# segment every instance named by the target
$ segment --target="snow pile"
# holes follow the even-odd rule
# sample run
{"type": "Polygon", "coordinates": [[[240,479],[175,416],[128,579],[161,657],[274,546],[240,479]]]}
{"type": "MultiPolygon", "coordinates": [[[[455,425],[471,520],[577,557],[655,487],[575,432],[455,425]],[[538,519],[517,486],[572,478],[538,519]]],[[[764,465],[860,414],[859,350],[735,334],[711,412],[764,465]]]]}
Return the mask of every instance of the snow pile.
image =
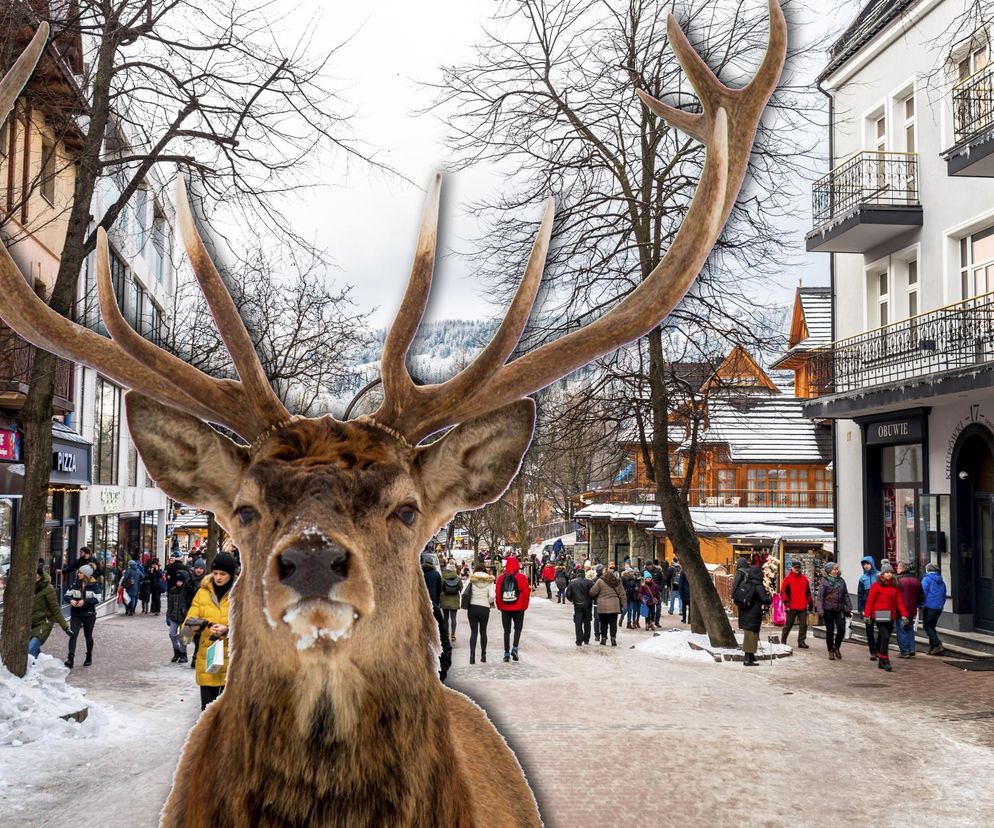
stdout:
{"type": "MultiPolygon", "coordinates": [[[[634,648],[660,658],[716,664],[715,656],[721,657],[723,664],[725,654],[737,654],[741,656],[741,650],[737,648],[716,648],[711,646],[707,634],[694,634],[686,630],[674,629],[636,644],[634,648]],[[692,644],[703,649],[693,649],[692,644]]],[[[787,645],[773,644],[760,640],[757,654],[760,656],[772,654],[776,655],[789,653],[792,649],[787,645]]],[[[741,646],[742,633],[737,633],[736,638],[741,646]]]]}
{"type": "Polygon", "coordinates": [[[85,738],[95,735],[107,718],[104,712],[87,700],[83,691],[66,683],[68,671],[59,660],[42,653],[29,667],[24,679],[17,678],[0,663],[0,745],[18,746],[50,736],[74,738],[85,738]],[[88,709],[87,719],[81,723],[60,718],[84,709],[88,709]]]}

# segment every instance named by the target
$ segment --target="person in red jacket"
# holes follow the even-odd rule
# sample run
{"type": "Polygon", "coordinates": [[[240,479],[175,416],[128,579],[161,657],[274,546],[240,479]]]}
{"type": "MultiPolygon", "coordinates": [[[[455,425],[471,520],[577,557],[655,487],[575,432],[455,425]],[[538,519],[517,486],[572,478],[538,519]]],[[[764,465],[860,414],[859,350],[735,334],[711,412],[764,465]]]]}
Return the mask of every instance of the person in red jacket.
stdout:
{"type": "Polygon", "coordinates": [[[806,576],[802,574],[800,561],[795,560],[790,563],[790,570],[784,579],[780,592],[784,600],[786,611],[786,622],[781,635],[781,642],[785,644],[796,619],[799,625],[797,648],[809,648],[806,643],[807,623],[807,614],[813,607],[812,593],[809,581],[806,576]]]}
{"type": "Polygon", "coordinates": [[[908,615],[892,569],[882,567],[876,582],[871,587],[864,610],[864,615],[873,619],[877,632],[877,652],[878,668],[888,671],[892,671],[888,650],[889,642],[896,620],[909,621],[908,615]]]}
{"type": "Polygon", "coordinates": [[[520,570],[520,564],[517,558],[512,556],[505,561],[504,571],[498,578],[496,584],[496,606],[501,611],[504,643],[504,661],[518,661],[518,647],[523,624],[524,612],[528,609],[530,598],[530,589],[527,577],[520,570]],[[511,646],[510,637],[512,625],[514,629],[513,646],[511,646]]]}
{"type": "Polygon", "coordinates": [[[550,601],[552,597],[551,586],[554,581],[556,576],[556,570],[554,565],[550,559],[543,567],[541,571],[541,579],[545,584],[547,591],[547,597],[550,601]]]}

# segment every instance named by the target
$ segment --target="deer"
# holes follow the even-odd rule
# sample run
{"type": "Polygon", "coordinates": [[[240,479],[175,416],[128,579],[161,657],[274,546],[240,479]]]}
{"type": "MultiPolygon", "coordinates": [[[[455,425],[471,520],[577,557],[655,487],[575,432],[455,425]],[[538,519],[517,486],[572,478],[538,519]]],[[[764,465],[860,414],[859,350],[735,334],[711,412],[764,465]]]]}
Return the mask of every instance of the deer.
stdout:
{"type": "MultiPolygon", "coordinates": [[[[700,112],[681,111],[638,90],[642,103],[667,123],[702,142],[707,154],[687,215],[663,260],[637,288],[596,321],[511,359],[537,296],[553,231],[553,203],[548,201],[519,285],[491,341],[465,369],[438,385],[415,385],[405,361],[426,307],[434,269],[441,177],[435,174],[427,190],[409,281],[381,353],[382,402],[374,413],[346,421],[290,414],[272,390],[233,302],[198,233],[181,174],[177,176],[177,218],[188,258],[231,357],[238,379],[211,378],[139,336],[120,314],[111,285],[106,234],[99,229],[96,259],[99,305],[109,338],[58,315],[35,294],[4,248],[0,254],[0,317],[31,344],[91,367],[126,389],[127,426],[151,476],[169,497],[212,511],[241,553],[242,571],[232,592],[230,665],[225,689],[192,726],[160,822],[168,828],[275,826],[540,826],[539,807],[515,754],[479,706],[438,681],[439,636],[419,566],[419,553],[436,529],[457,513],[497,500],[512,482],[534,432],[536,391],[658,326],[690,288],[722,230],[742,184],[759,119],[780,77],[786,50],[786,24],[776,0],[769,0],[769,46],[751,82],[735,90],[720,83],[670,16],[669,41],[700,100],[700,112]]],[[[31,72],[48,32],[43,27],[0,84],[0,115],[7,112],[31,72]]]]}

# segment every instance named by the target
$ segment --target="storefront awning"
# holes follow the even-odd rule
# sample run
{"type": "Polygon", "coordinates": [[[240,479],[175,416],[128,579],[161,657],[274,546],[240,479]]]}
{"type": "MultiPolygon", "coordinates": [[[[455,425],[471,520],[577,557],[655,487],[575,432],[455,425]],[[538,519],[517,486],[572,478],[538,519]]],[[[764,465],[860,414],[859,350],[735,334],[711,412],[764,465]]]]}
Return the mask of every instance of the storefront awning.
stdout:
{"type": "MultiPolygon", "coordinates": [[[[52,425],[53,440],[50,479],[50,486],[60,488],[81,489],[91,486],[92,454],[93,444],[62,423],[55,420],[52,425]]],[[[0,463],[0,495],[20,497],[23,493],[25,468],[23,463],[0,463]]]]}

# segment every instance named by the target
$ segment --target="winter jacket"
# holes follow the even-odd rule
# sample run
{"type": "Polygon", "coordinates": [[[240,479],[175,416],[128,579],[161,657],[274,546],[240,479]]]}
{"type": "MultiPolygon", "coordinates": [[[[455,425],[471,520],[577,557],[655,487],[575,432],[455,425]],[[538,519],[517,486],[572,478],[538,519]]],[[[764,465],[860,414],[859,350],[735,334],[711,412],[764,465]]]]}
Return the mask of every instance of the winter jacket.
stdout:
{"type": "Polygon", "coordinates": [[[460,608],[460,603],[462,588],[463,584],[456,570],[447,568],[443,572],[441,578],[441,584],[439,600],[438,602],[441,609],[445,609],[456,610],[460,608]]]}
{"type": "Polygon", "coordinates": [[[915,575],[905,572],[896,576],[897,585],[901,593],[902,600],[909,618],[915,616],[918,608],[921,604],[924,598],[924,594],[922,588],[921,583],[915,575]]]}
{"type": "Polygon", "coordinates": [[[494,576],[484,572],[474,572],[469,579],[465,589],[470,591],[470,605],[490,608],[495,605],[496,590],[494,576]]]}
{"type": "Polygon", "coordinates": [[[654,606],[658,603],[660,596],[660,590],[654,582],[647,584],[643,582],[638,589],[636,600],[640,603],[644,603],[650,606],[654,606]]]}
{"type": "Polygon", "coordinates": [[[812,594],[809,581],[805,575],[792,571],[785,576],[780,592],[784,598],[786,610],[805,611],[812,605],[812,594]]]}
{"type": "Polygon", "coordinates": [[[740,629],[750,631],[758,634],[761,628],[764,608],[772,603],[772,599],[763,583],[762,569],[757,566],[753,566],[748,569],[744,578],[746,585],[752,588],[751,603],[747,608],[739,608],[738,625],[740,629]]]}
{"type": "Polygon", "coordinates": [[[141,581],[144,575],[143,569],[137,560],[131,560],[121,577],[120,584],[131,598],[136,598],[139,592],[141,581]]]}
{"type": "Polygon", "coordinates": [[[680,570],[679,577],[678,592],[681,599],[685,604],[690,601],[690,586],[689,581],[685,574],[680,570]]]}
{"type": "Polygon", "coordinates": [[[147,577],[149,581],[150,593],[152,595],[160,594],[165,591],[163,579],[164,572],[156,565],[149,570],[147,577]]]}
{"type": "Polygon", "coordinates": [[[36,582],[32,606],[30,638],[37,638],[43,643],[47,640],[55,623],[59,624],[64,630],[68,630],[69,626],[62,612],[56,592],[47,573],[43,573],[40,579],[36,582]]]}
{"type": "Polygon", "coordinates": [[[664,559],[660,564],[659,568],[661,583],[662,587],[669,587],[671,580],[670,566],[664,559]]]}
{"type": "MultiPolygon", "coordinates": [[[[205,578],[195,596],[186,617],[190,619],[200,618],[207,622],[208,627],[214,624],[221,624],[227,627],[229,623],[229,605],[231,590],[230,588],[219,601],[214,589],[213,579],[205,578]]],[[[196,683],[201,686],[224,686],[229,662],[229,645],[230,633],[224,636],[224,665],[221,670],[215,673],[207,673],[207,651],[213,642],[211,634],[208,629],[204,628],[196,658],[196,683]]]]}
{"type": "Polygon", "coordinates": [[[945,605],[947,594],[946,586],[939,572],[927,572],[921,583],[924,598],[922,602],[922,606],[931,610],[943,610],[945,605]]]}
{"type": "Polygon", "coordinates": [[[664,583],[664,577],[661,569],[653,564],[650,564],[647,568],[659,593],[661,593],[664,583]]]}
{"type": "Polygon", "coordinates": [[[546,582],[554,581],[556,576],[556,568],[551,563],[544,566],[541,571],[541,581],[546,582]]]}
{"type": "Polygon", "coordinates": [[[566,597],[575,607],[584,608],[588,607],[593,603],[589,593],[594,583],[588,579],[582,570],[570,582],[566,591],[566,597]]]}
{"type": "Polygon", "coordinates": [[[566,571],[564,567],[561,566],[556,569],[555,581],[557,589],[564,590],[568,587],[569,580],[566,571]]]}
{"type": "Polygon", "coordinates": [[[92,576],[94,580],[98,580],[104,575],[104,569],[96,559],[91,555],[89,558],[77,557],[77,560],[63,569],[63,575],[67,579],[75,573],[81,566],[86,565],[93,567],[93,572],[92,576]]]}
{"type": "Polygon", "coordinates": [[[65,594],[66,601],[83,599],[83,606],[70,606],[70,616],[77,618],[91,617],[96,615],[96,607],[103,596],[97,583],[91,582],[84,586],[77,580],[70,585],[65,594]]]}
{"type": "Polygon", "coordinates": [[[167,578],[167,590],[175,586],[176,582],[177,573],[182,570],[186,575],[188,579],[193,577],[192,568],[188,567],[177,559],[167,565],[164,570],[167,578]]]}
{"type": "Polygon", "coordinates": [[[848,612],[852,611],[851,601],[845,581],[842,577],[834,578],[826,574],[822,579],[816,596],[815,605],[816,611],[822,615],[826,610],[830,611],[841,610],[848,612]]]}
{"type": "Polygon", "coordinates": [[[876,567],[873,557],[868,555],[861,559],[860,564],[866,563],[870,564],[871,568],[869,572],[863,571],[859,579],[857,591],[857,608],[860,613],[865,614],[865,606],[869,590],[876,581],[879,573],[876,567]]]}
{"type": "Polygon", "coordinates": [[[436,568],[431,563],[424,563],[422,568],[427,590],[433,607],[438,609],[442,588],[442,577],[436,568]]]}
{"type": "Polygon", "coordinates": [[[625,591],[621,584],[621,580],[613,570],[606,570],[600,579],[595,582],[590,591],[590,596],[596,601],[598,614],[615,614],[620,613],[626,602],[625,591]]]}
{"type": "Polygon", "coordinates": [[[875,620],[874,613],[878,611],[891,611],[891,620],[896,622],[900,618],[909,617],[895,579],[891,580],[889,584],[879,579],[871,587],[867,597],[864,614],[867,618],[875,620]]]}
{"type": "Polygon", "coordinates": [[[622,585],[625,591],[627,602],[635,602],[639,600],[638,598],[640,583],[634,574],[623,574],[621,577],[622,585]]]}
{"type": "Polygon", "coordinates": [[[182,624],[188,613],[194,594],[189,588],[189,579],[184,578],[179,580],[167,592],[167,609],[166,614],[167,620],[178,624],[182,624]]]}
{"type": "Polygon", "coordinates": [[[527,609],[530,601],[530,588],[527,577],[520,571],[520,564],[517,558],[511,557],[505,561],[504,572],[497,578],[495,599],[498,610],[511,612],[527,609]],[[518,588],[518,599],[511,603],[505,602],[502,597],[503,581],[508,578],[513,578],[517,580],[518,588]]]}

